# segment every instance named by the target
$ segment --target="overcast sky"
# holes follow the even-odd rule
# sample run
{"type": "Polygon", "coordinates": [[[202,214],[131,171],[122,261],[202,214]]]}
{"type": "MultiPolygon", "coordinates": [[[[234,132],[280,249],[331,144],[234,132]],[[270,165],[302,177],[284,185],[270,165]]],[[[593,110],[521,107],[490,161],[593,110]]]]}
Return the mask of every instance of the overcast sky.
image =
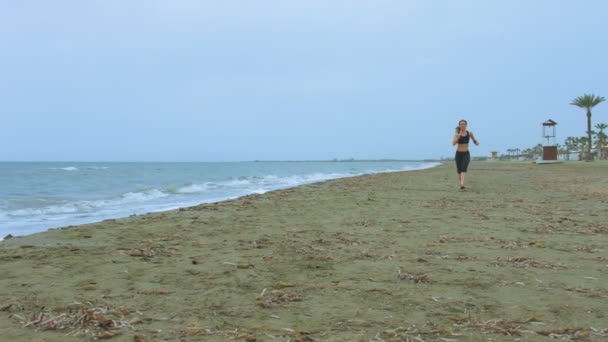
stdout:
{"type": "MultiPolygon", "coordinates": [[[[587,92],[608,97],[608,0],[565,1],[539,0],[482,1],[452,0],[254,0],[102,0],[0,1],[0,160],[91,161],[216,161],[355,158],[425,159],[453,156],[451,137],[459,119],[465,118],[482,145],[472,147],[472,155],[483,156],[510,148],[528,148],[542,142],[542,122],[550,118],[557,122],[558,142],[569,136],[585,136],[586,127],[585,111],[568,103],[587,92]]],[[[593,123],[608,122],[608,101],[594,108],[593,123]]]]}

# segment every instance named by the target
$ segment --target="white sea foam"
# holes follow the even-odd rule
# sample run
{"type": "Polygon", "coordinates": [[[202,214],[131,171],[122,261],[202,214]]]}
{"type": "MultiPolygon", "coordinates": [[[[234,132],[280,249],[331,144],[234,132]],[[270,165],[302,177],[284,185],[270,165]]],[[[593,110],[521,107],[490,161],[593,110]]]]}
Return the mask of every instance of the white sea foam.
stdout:
{"type": "Polygon", "coordinates": [[[12,217],[27,217],[39,215],[51,215],[77,213],[85,213],[93,211],[97,209],[114,206],[132,203],[139,203],[148,201],[169,196],[168,194],[156,189],[139,192],[128,192],[116,198],[100,200],[80,201],[73,202],[62,204],[58,204],[35,208],[26,208],[8,211],[4,213],[5,216],[12,217]]]}
{"type": "Polygon", "coordinates": [[[169,194],[157,189],[148,190],[139,192],[130,192],[123,194],[119,200],[111,201],[112,203],[104,203],[107,204],[122,204],[136,202],[143,202],[155,199],[169,196],[169,194]]]}
{"type": "Polygon", "coordinates": [[[185,194],[192,193],[199,193],[207,191],[209,188],[208,182],[204,184],[192,184],[182,187],[179,188],[175,191],[178,193],[187,193],[185,194]]]}
{"type": "Polygon", "coordinates": [[[86,166],[88,167],[84,167],[84,169],[93,170],[105,170],[110,168],[106,166],[86,166]]]}
{"type": "Polygon", "coordinates": [[[218,185],[226,187],[234,187],[234,188],[247,186],[247,185],[251,184],[251,180],[247,178],[243,178],[239,179],[235,179],[220,183],[218,185]]]}
{"type": "Polygon", "coordinates": [[[80,170],[76,167],[72,166],[67,166],[69,167],[51,167],[48,169],[55,170],[72,171],[76,171],[80,170]]]}
{"type": "Polygon", "coordinates": [[[106,166],[82,166],[78,167],[72,166],[68,166],[66,167],[50,167],[47,169],[53,170],[72,171],[78,171],[82,169],[91,170],[105,170],[110,168],[106,166]]]}

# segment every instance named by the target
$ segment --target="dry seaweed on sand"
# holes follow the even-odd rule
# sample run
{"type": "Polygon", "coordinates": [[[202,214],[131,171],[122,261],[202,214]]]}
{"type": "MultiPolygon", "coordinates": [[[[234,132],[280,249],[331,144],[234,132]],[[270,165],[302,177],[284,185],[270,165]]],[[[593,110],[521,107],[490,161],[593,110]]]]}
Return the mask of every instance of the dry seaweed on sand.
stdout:
{"type": "Polygon", "coordinates": [[[77,336],[91,336],[96,339],[109,339],[122,334],[125,328],[129,328],[136,324],[141,322],[141,319],[133,314],[140,314],[137,310],[130,308],[126,308],[111,309],[103,306],[87,307],[81,303],[77,303],[47,311],[44,307],[28,314],[22,315],[15,313],[11,315],[18,320],[24,328],[29,328],[37,330],[47,330],[68,332],[68,335],[77,336]]]}
{"type": "Polygon", "coordinates": [[[398,271],[398,275],[399,279],[404,280],[412,281],[415,283],[428,283],[428,284],[432,283],[432,281],[430,275],[425,273],[408,273],[402,272],[401,268],[399,268],[398,271]]]}
{"type": "Polygon", "coordinates": [[[201,327],[195,326],[189,326],[173,332],[183,338],[184,337],[207,336],[213,335],[222,337],[228,339],[232,340],[253,341],[257,341],[257,336],[253,333],[247,330],[233,329],[235,330],[218,330],[214,331],[208,328],[201,327]]]}
{"type": "Polygon", "coordinates": [[[608,329],[585,328],[577,327],[567,327],[563,328],[558,328],[536,331],[537,334],[554,338],[573,340],[588,340],[592,337],[608,337],[608,329]]]}
{"type": "Polygon", "coordinates": [[[290,302],[298,301],[302,301],[303,297],[296,293],[292,291],[280,290],[274,290],[268,291],[265,288],[256,300],[256,304],[264,308],[268,308],[284,304],[290,302]]]}
{"type": "Polygon", "coordinates": [[[311,335],[317,331],[300,330],[265,324],[263,325],[245,328],[241,328],[218,330],[193,325],[179,329],[172,332],[182,337],[207,336],[218,336],[229,340],[252,341],[258,341],[258,336],[264,336],[264,338],[260,340],[266,340],[266,336],[274,341],[278,337],[282,337],[287,338],[287,341],[298,342],[310,342],[314,341],[311,335]]]}
{"type": "Polygon", "coordinates": [[[564,287],[565,290],[570,292],[574,292],[583,294],[588,297],[608,297],[608,290],[594,290],[586,288],[578,287],[564,287]]]}
{"type": "Polygon", "coordinates": [[[429,336],[439,341],[460,341],[462,336],[466,336],[472,332],[476,332],[485,335],[497,334],[515,337],[519,337],[525,334],[532,335],[540,335],[555,338],[574,340],[588,340],[593,337],[603,338],[608,336],[608,329],[571,327],[546,329],[542,330],[534,330],[533,327],[537,324],[543,324],[538,317],[532,316],[526,319],[515,320],[503,319],[493,319],[483,320],[475,319],[469,315],[449,317],[453,324],[440,324],[432,322],[428,322],[419,326],[415,324],[406,327],[402,326],[397,328],[384,330],[380,335],[377,340],[391,341],[426,341],[429,336]]]}
{"type": "Polygon", "coordinates": [[[521,256],[514,256],[510,257],[497,257],[497,265],[503,266],[508,265],[520,268],[533,268],[556,269],[563,269],[567,267],[560,263],[553,263],[541,261],[534,260],[530,258],[521,256]]]}

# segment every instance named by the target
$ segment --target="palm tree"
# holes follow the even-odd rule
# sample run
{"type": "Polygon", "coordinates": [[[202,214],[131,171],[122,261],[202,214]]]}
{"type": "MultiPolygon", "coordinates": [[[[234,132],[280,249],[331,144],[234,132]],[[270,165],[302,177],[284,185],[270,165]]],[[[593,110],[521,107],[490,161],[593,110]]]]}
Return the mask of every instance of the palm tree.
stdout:
{"type": "Polygon", "coordinates": [[[533,159],[533,152],[531,148],[526,148],[521,152],[523,156],[527,159],[533,159]]]}
{"type": "Polygon", "coordinates": [[[532,149],[533,154],[536,156],[541,156],[542,158],[543,152],[543,148],[542,144],[536,144],[532,149]]]}
{"type": "Polygon", "coordinates": [[[570,158],[570,152],[576,150],[577,148],[578,142],[578,138],[570,136],[565,139],[564,144],[565,146],[567,151],[567,155],[566,159],[569,160],[570,158]]]}
{"type": "Polygon", "coordinates": [[[608,137],[604,132],[605,129],[608,128],[608,124],[605,123],[595,124],[595,128],[599,130],[600,131],[596,133],[596,137],[598,141],[599,148],[600,154],[600,159],[603,159],[603,147],[606,143],[606,140],[608,137]]]}
{"type": "Polygon", "coordinates": [[[584,96],[580,96],[573,100],[570,104],[577,106],[581,108],[585,108],[587,111],[587,126],[588,142],[587,160],[590,161],[591,159],[591,147],[592,143],[591,130],[591,115],[592,117],[591,109],[595,106],[604,101],[605,101],[605,97],[597,96],[597,97],[593,94],[584,94],[584,96]]]}
{"type": "MultiPolygon", "coordinates": [[[[578,142],[580,147],[580,151],[584,151],[586,149],[590,150],[591,149],[587,147],[590,145],[588,137],[583,137],[585,136],[578,138],[578,142]]],[[[582,153],[578,156],[582,157],[582,153]]],[[[581,160],[583,159],[578,159],[581,160]]],[[[589,159],[589,156],[588,157],[589,159]]]]}

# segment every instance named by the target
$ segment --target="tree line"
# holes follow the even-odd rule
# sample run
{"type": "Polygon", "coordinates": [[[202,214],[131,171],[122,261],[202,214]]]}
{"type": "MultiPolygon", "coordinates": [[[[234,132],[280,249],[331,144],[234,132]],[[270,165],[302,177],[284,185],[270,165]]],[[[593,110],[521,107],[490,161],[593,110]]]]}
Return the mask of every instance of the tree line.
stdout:
{"type": "MultiPolygon", "coordinates": [[[[608,127],[607,123],[599,123],[592,127],[592,108],[605,101],[604,97],[591,94],[586,94],[576,98],[569,104],[582,108],[586,110],[587,126],[586,136],[576,137],[570,136],[566,138],[562,144],[557,144],[558,154],[565,156],[565,159],[569,159],[571,152],[586,152],[579,154],[579,158],[583,158],[588,161],[593,160],[596,155],[592,153],[592,149],[596,149],[598,159],[608,159],[608,155],[603,147],[608,141],[608,137],[605,132],[608,127]],[[598,130],[592,130],[593,127],[598,130]]],[[[537,144],[536,146],[524,149],[515,148],[507,149],[506,153],[499,158],[503,159],[509,159],[518,158],[533,159],[537,156],[542,155],[543,144],[537,144]]]]}

